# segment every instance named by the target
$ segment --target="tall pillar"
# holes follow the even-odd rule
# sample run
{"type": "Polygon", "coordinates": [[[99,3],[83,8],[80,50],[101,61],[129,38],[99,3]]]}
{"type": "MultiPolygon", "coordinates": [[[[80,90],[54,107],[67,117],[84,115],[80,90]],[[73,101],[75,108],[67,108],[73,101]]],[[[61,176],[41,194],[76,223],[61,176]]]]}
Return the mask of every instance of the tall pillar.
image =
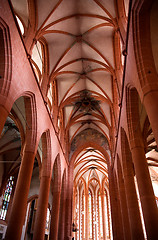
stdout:
{"type": "Polygon", "coordinates": [[[9,113],[2,104],[1,106],[0,104],[0,134],[1,134],[5,123],[7,118],[9,114],[9,113]]]}
{"type": "Polygon", "coordinates": [[[65,239],[71,239],[72,235],[72,211],[73,195],[73,173],[74,167],[72,163],[69,167],[68,174],[68,184],[66,180],[66,176],[65,174],[66,189],[65,194],[66,194],[65,198],[66,204],[65,202],[66,207],[65,212],[66,212],[66,216],[64,220],[65,224],[65,235],[67,238],[65,239]]]}
{"type": "Polygon", "coordinates": [[[109,167],[108,165],[109,184],[110,201],[111,209],[112,225],[113,239],[116,240],[122,240],[122,236],[120,232],[120,221],[118,221],[119,217],[118,208],[118,204],[117,195],[115,189],[116,189],[114,180],[113,171],[112,167],[109,167]]]}
{"type": "Polygon", "coordinates": [[[129,240],[131,239],[130,234],[129,216],[128,214],[127,201],[125,192],[124,181],[122,176],[121,167],[119,164],[117,171],[118,169],[118,188],[120,199],[121,213],[122,217],[123,227],[124,239],[128,239],[129,240]]]}
{"type": "Polygon", "coordinates": [[[131,148],[132,156],[134,164],[136,176],[139,192],[141,203],[144,219],[146,231],[148,239],[156,239],[158,235],[158,230],[157,226],[158,222],[158,212],[155,198],[153,190],[151,181],[148,167],[143,146],[138,145],[137,147],[136,145],[131,148]]]}
{"type": "Polygon", "coordinates": [[[144,94],[144,105],[150,122],[154,135],[157,145],[158,146],[158,116],[157,106],[158,100],[158,90],[150,90],[150,91],[144,94]]]}
{"type": "Polygon", "coordinates": [[[45,236],[45,231],[46,221],[47,213],[48,203],[49,195],[50,185],[51,177],[49,176],[41,176],[40,184],[39,197],[38,202],[36,215],[35,222],[34,230],[33,235],[33,240],[43,240],[45,236]]]}
{"type": "Polygon", "coordinates": [[[81,206],[81,196],[82,198],[81,193],[81,188],[79,188],[79,227],[78,225],[79,233],[79,240],[81,240],[81,213],[82,215],[81,211],[82,207],[81,206]]]}
{"type": "Polygon", "coordinates": [[[53,199],[52,206],[51,219],[50,230],[50,234],[49,239],[52,240],[57,240],[58,238],[58,231],[59,219],[60,203],[60,187],[58,186],[54,186],[53,193],[53,199]]]}
{"type": "MultiPolygon", "coordinates": [[[[64,238],[66,239],[65,221],[66,217],[65,218],[66,214],[66,209],[68,206],[66,204],[66,181],[65,176],[64,174],[62,181],[61,197],[60,200],[60,208],[59,221],[58,236],[58,240],[63,240],[64,238]]],[[[70,236],[68,236],[67,239],[69,239],[68,237],[70,236]]]]}
{"type": "Polygon", "coordinates": [[[108,225],[108,233],[110,240],[111,238],[111,216],[109,202],[109,197],[107,191],[106,194],[106,199],[107,211],[108,225]]]}
{"type": "Polygon", "coordinates": [[[102,210],[102,214],[103,228],[103,239],[106,240],[107,238],[106,230],[106,226],[105,211],[105,206],[104,197],[105,199],[104,189],[101,194],[101,198],[102,210]]]}
{"type": "Polygon", "coordinates": [[[95,189],[94,194],[94,217],[95,215],[94,220],[94,226],[95,224],[94,229],[94,237],[95,235],[94,240],[96,240],[98,239],[97,235],[98,237],[97,224],[97,203],[96,205],[97,201],[97,194],[95,189]]]}
{"type": "Polygon", "coordinates": [[[88,193],[88,189],[86,189],[85,192],[85,240],[88,240],[89,236],[89,220],[88,205],[88,200],[89,194],[88,193]]]}
{"type": "Polygon", "coordinates": [[[128,209],[130,226],[131,232],[131,239],[133,240],[137,239],[142,240],[144,240],[144,235],[143,233],[141,221],[140,214],[137,197],[134,180],[133,166],[132,163],[131,155],[129,154],[127,159],[124,161],[123,162],[123,169],[124,181],[127,199],[127,205],[128,209]]]}
{"type": "Polygon", "coordinates": [[[11,240],[9,239],[16,240],[20,240],[21,238],[22,228],[24,223],[27,206],[27,200],[31,181],[32,173],[34,162],[35,154],[34,152],[30,152],[25,150],[22,158],[21,165],[18,177],[14,195],[11,212],[8,221],[8,225],[6,233],[5,240],[11,240]]]}

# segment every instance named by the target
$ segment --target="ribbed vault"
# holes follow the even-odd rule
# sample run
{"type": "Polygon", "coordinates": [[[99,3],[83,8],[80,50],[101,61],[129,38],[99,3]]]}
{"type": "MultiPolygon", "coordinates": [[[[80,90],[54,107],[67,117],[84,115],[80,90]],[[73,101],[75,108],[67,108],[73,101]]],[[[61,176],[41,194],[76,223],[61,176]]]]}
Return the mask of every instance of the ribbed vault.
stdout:
{"type": "MultiPolygon", "coordinates": [[[[41,0],[36,1],[36,5],[33,1],[28,1],[24,0],[20,2],[16,0],[12,0],[15,12],[23,24],[25,31],[24,36],[24,40],[31,56],[31,60],[38,80],[46,96],[46,100],[50,113],[52,114],[54,123],[61,140],[66,147],[66,152],[69,160],[76,149],[86,141],[95,141],[107,151],[110,157],[115,140],[115,134],[118,115],[118,108],[123,67],[123,58],[121,55],[125,42],[120,26],[126,27],[126,17],[128,6],[128,1],[100,0],[81,0],[77,1],[71,0],[63,0],[47,1],[47,4],[41,0]],[[29,35],[34,39],[29,41],[29,35]]],[[[107,174],[106,160],[104,156],[97,157],[98,149],[93,149],[95,154],[84,158],[84,165],[80,168],[76,167],[74,179],[81,175],[80,170],[84,168],[86,174],[90,176],[94,174],[98,177],[103,174],[107,174]],[[91,158],[96,161],[90,161],[91,158]]]]}

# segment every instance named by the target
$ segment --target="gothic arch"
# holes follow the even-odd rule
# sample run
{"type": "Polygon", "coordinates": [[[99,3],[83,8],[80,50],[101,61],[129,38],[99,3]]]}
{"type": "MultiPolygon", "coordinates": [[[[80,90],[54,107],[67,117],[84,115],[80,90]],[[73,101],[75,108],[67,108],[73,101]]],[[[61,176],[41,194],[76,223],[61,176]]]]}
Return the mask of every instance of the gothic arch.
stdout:
{"type": "Polygon", "coordinates": [[[33,93],[29,92],[26,92],[22,94],[18,97],[24,97],[25,110],[25,114],[26,120],[25,118],[26,126],[26,131],[25,146],[26,150],[30,150],[30,151],[34,152],[35,149],[37,144],[37,114],[36,103],[35,96],[33,93]]]}
{"type": "Polygon", "coordinates": [[[150,13],[149,9],[151,9],[153,2],[154,1],[140,0],[134,4],[133,19],[133,30],[134,46],[136,61],[139,78],[140,84],[143,92],[145,93],[149,91],[149,89],[153,91],[158,90],[158,85],[157,81],[158,77],[156,70],[153,56],[151,39],[150,32],[150,13]]]}
{"type": "Polygon", "coordinates": [[[1,17],[0,20],[0,47],[1,45],[0,52],[1,52],[0,57],[1,66],[0,71],[0,93],[3,97],[7,97],[9,92],[11,82],[12,66],[12,56],[11,45],[9,29],[7,25],[1,17]]]}
{"type": "Polygon", "coordinates": [[[106,160],[107,158],[107,161],[110,165],[110,158],[106,150],[98,144],[94,142],[86,142],[88,143],[84,143],[84,144],[79,146],[73,154],[70,160],[70,166],[72,166],[78,154],[84,149],[88,147],[94,147],[94,149],[96,149],[100,151],[105,157],[106,160]]]}

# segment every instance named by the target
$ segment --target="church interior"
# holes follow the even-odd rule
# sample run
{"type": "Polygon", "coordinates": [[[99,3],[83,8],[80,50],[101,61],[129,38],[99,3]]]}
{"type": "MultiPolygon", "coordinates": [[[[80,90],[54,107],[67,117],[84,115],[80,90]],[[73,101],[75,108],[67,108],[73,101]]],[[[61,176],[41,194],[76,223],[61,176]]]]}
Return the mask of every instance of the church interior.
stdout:
{"type": "Polygon", "coordinates": [[[11,240],[152,240],[158,240],[158,107],[158,0],[12,0],[0,0],[0,239],[11,240]]]}

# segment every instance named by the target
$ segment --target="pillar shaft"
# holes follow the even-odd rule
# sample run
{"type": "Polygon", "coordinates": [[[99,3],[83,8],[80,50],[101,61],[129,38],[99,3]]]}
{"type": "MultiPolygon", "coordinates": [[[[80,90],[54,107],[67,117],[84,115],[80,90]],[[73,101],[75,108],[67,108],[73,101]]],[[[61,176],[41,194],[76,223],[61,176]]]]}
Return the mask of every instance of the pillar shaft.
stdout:
{"type": "MultiPolygon", "coordinates": [[[[64,182],[62,182],[61,198],[60,201],[60,208],[59,221],[58,236],[58,240],[63,240],[65,238],[66,240],[65,221],[66,209],[68,205],[66,205],[66,196],[65,187],[66,187],[64,182]]],[[[72,199],[70,200],[67,202],[72,201],[72,199]]],[[[69,236],[71,235],[67,236],[67,239],[69,236]]]]}
{"type": "Polygon", "coordinates": [[[8,111],[3,107],[5,106],[0,105],[0,134],[1,134],[5,123],[7,118],[9,114],[8,111]]]}
{"type": "Polygon", "coordinates": [[[108,225],[108,235],[111,240],[111,221],[110,220],[111,216],[109,202],[109,197],[107,192],[106,195],[106,199],[107,211],[108,225]]]}
{"type": "Polygon", "coordinates": [[[142,146],[138,146],[131,149],[134,164],[135,170],[138,186],[141,203],[144,219],[146,230],[146,234],[147,232],[148,239],[156,239],[158,235],[158,230],[157,226],[158,222],[158,215],[155,197],[154,194],[151,181],[148,167],[147,162],[145,156],[144,149],[142,146]]]}
{"type": "Polygon", "coordinates": [[[126,161],[127,162],[123,164],[124,168],[123,171],[125,187],[127,199],[127,205],[128,209],[130,226],[131,232],[131,239],[135,240],[136,239],[143,240],[144,238],[141,221],[138,203],[137,197],[134,180],[133,166],[132,165],[131,159],[127,159],[126,161]]]}
{"type": "Polygon", "coordinates": [[[89,195],[88,194],[88,189],[87,192],[85,194],[85,239],[87,240],[89,236],[89,220],[88,205],[88,199],[89,195]]]}
{"type": "Polygon", "coordinates": [[[31,152],[25,151],[22,158],[21,165],[18,177],[14,195],[11,212],[9,217],[7,230],[5,239],[8,240],[12,239],[13,240],[19,240],[21,239],[21,235],[22,229],[24,223],[26,210],[27,208],[27,202],[28,196],[31,180],[33,167],[34,163],[35,153],[31,152]]]}
{"type": "Polygon", "coordinates": [[[43,240],[45,236],[45,232],[46,220],[47,214],[48,202],[49,196],[50,182],[51,178],[48,176],[42,176],[40,182],[40,187],[38,203],[37,208],[35,223],[33,236],[33,240],[43,240]]]}
{"type": "MultiPolygon", "coordinates": [[[[65,209],[64,207],[65,220],[64,218],[65,226],[65,235],[67,238],[68,240],[72,235],[72,216],[73,216],[72,212],[73,196],[73,173],[74,167],[72,164],[69,168],[68,177],[68,185],[65,181],[65,196],[64,196],[66,203],[64,203],[66,207],[65,209]]],[[[65,180],[66,182],[66,179],[65,180]]]]}
{"type": "Polygon", "coordinates": [[[50,235],[49,239],[52,240],[57,240],[58,238],[58,229],[59,219],[60,203],[60,190],[57,186],[57,189],[53,191],[53,201],[52,205],[51,220],[50,231],[50,235]]]}
{"type": "Polygon", "coordinates": [[[112,225],[113,239],[116,240],[120,240],[118,239],[122,240],[122,235],[120,233],[120,221],[118,221],[119,217],[118,208],[117,195],[115,189],[115,185],[113,173],[112,169],[109,167],[108,171],[109,173],[109,187],[110,199],[111,211],[112,225]]]}
{"type": "Polygon", "coordinates": [[[103,239],[105,240],[107,239],[106,235],[107,237],[106,230],[106,226],[105,211],[105,204],[104,200],[105,196],[103,192],[101,195],[102,212],[102,216],[103,226],[103,239]]]}
{"type": "Polygon", "coordinates": [[[125,191],[124,182],[122,177],[119,173],[118,180],[118,189],[120,197],[121,212],[123,225],[124,239],[131,239],[130,236],[130,231],[129,218],[128,214],[127,203],[125,191]]]}
{"type": "Polygon", "coordinates": [[[81,189],[79,189],[79,240],[81,240],[81,208],[82,210],[81,203],[81,189]]]}
{"type": "Polygon", "coordinates": [[[157,126],[158,120],[158,113],[157,109],[158,97],[158,90],[156,91],[151,91],[145,94],[144,97],[144,104],[146,111],[148,115],[149,120],[154,134],[154,136],[158,147],[158,124],[157,126]]]}

